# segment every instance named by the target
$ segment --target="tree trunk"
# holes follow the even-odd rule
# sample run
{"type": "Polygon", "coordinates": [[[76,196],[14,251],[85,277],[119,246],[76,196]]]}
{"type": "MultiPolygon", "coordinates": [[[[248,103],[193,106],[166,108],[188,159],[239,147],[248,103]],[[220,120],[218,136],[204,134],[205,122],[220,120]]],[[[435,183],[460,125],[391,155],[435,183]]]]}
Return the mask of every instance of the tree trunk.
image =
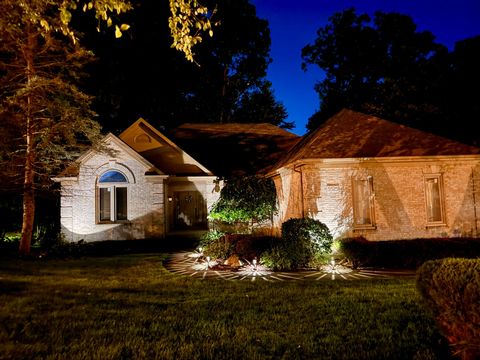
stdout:
{"type": "Polygon", "coordinates": [[[27,87],[25,136],[26,148],[23,193],[23,205],[22,234],[19,249],[20,256],[30,256],[31,241],[33,233],[35,209],[34,176],[34,157],[35,153],[34,140],[34,122],[32,106],[31,84],[34,71],[33,60],[33,52],[35,47],[36,37],[30,33],[29,28],[27,26],[28,41],[24,53],[26,64],[27,87]]]}
{"type": "Polygon", "coordinates": [[[31,241],[33,233],[34,222],[35,208],[35,199],[33,179],[34,175],[32,164],[30,164],[30,168],[28,170],[27,167],[29,162],[29,156],[27,155],[26,165],[24,179],[23,207],[22,233],[19,250],[20,256],[29,256],[30,254],[31,241]]]}

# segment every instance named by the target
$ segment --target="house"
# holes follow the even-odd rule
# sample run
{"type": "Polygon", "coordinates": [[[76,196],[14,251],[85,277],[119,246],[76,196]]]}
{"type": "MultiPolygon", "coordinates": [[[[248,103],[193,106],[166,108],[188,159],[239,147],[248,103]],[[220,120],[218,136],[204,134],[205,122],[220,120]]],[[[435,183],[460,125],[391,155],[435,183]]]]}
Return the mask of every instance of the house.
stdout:
{"type": "Polygon", "coordinates": [[[479,236],[480,192],[480,149],[375,117],[348,110],[342,110],[313,132],[301,138],[272,124],[184,124],[165,136],[142,118],[138,120],[118,136],[109,133],[103,141],[110,151],[89,150],[55,179],[61,186],[61,222],[63,235],[70,241],[87,241],[147,238],[162,238],[174,232],[207,229],[207,213],[218,198],[222,183],[221,178],[259,173],[273,179],[277,190],[279,213],[274,219],[273,231],[279,233],[282,222],[294,217],[312,217],[325,223],[336,237],[362,236],[371,240],[403,239],[432,237],[479,236]]]}
{"type": "Polygon", "coordinates": [[[217,177],[201,164],[143,119],[139,119],[118,137],[109,133],[102,141],[109,151],[89,150],[78,159],[74,165],[68,168],[54,180],[61,184],[61,222],[62,232],[68,242],[82,240],[88,241],[147,238],[162,238],[169,232],[188,229],[205,229],[207,210],[218,198],[220,189],[217,177]]]}
{"type": "Polygon", "coordinates": [[[61,185],[61,229],[66,241],[90,241],[153,238],[163,238],[167,235],[194,230],[204,230],[208,228],[207,219],[208,210],[218,198],[222,182],[219,178],[228,176],[253,174],[266,164],[274,162],[298,140],[298,136],[270,124],[184,124],[167,137],[143,119],[139,119],[118,136],[109,133],[102,141],[108,152],[91,149],[84,154],[71,166],[53,179],[61,185]]]}
{"type": "Polygon", "coordinates": [[[416,238],[474,236],[479,236],[480,196],[480,148],[463,144],[375,117],[348,110],[342,110],[313,132],[307,135],[287,152],[279,162],[265,171],[275,182],[279,204],[279,213],[275,220],[275,229],[279,230],[282,222],[293,217],[309,217],[317,219],[326,224],[336,238],[362,236],[370,240],[409,239],[416,238]]]}

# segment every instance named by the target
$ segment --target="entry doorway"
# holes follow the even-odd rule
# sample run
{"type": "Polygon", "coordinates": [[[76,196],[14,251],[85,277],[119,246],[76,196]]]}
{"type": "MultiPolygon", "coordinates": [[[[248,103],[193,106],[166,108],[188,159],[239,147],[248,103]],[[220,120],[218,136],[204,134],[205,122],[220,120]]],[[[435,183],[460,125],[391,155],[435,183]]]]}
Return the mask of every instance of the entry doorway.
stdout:
{"type": "Polygon", "coordinates": [[[207,217],[207,206],[203,195],[197,191],[175,191],[173,194],[174,207],[173,222],[173,230],[202,230],[208,228],[207,217]]]}

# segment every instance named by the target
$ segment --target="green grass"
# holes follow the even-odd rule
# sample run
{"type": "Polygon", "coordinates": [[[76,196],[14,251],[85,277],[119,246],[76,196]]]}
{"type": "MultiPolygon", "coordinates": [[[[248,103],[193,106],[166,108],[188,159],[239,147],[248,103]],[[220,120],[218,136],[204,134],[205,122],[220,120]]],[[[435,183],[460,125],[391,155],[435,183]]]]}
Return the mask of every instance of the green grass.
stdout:
{"type": "Polygon", "coordinates": [[[35,261],[3,260],[0,264],[0,359],[48,358],[89,359],[232,359],[427,359],[446,358],[448,352],[431,318],[422,307],[413,280],[314,281],[279,283],[208,280],[203,281],[170,274],[161,266],[165,255],[138,254],[98,258],[35,261]]]}

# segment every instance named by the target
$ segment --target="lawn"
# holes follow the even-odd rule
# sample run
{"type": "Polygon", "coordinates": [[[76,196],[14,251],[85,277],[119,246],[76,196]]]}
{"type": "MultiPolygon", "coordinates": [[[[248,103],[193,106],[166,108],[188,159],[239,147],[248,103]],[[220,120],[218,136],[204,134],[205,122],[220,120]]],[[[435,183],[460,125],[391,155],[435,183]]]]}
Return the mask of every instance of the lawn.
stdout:
{"type": "Polygon", "coordinates": [[[136,254],[68,260],[39,260],[35,261],[1,260],[0,269],[0,359],[48,358],[89,359],[214,359],[316,359],[427,359],[446,358],[447,351],[431,317],[424,311],[413,279],[343,281],[253,282],[248,281],[198,280],[170,274],[162,265],[165,254],[136,254]]]}

